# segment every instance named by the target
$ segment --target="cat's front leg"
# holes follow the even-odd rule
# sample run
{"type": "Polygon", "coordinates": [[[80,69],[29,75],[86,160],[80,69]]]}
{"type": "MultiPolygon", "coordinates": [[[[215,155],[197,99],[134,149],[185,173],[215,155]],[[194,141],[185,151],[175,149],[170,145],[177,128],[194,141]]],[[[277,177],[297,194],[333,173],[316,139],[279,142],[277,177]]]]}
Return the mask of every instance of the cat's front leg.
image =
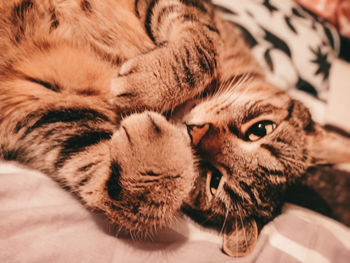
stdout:
{"type": "Polygon", "coordinates": [[[176,126],[168,122],[162,115],[152,112],[146,112],[139,114],[133,114],[123,119],[116,129],[109,117],[108,112],[102,113],[96,110],[67,108],[62,110],[57,108],[47,110],[43,109],[26,114],[24,119],[18,118],[12,115],[9,123],[0,122],[0,159],[17,161],[24,165],[41,171],[54,179],[67,189],[76,194],[84,205],[89,209],[102,211],[110,221],[129,231],[144,233],[151,232],[172,222],[184,200],[192,189],[197,172],[194,155],[191,146],[190,138],[185,127],[176,126]]]}
{"type": "Polygon", "coordinates": [[[191,191],[197,174],[197,170],[190,138],[185,127],[177,126],[170,123],[160,114],[148,111],[138,114],[133,114],[123,119],[109,140],[104,140],[92,149],[87,149],[83,152],[72,156],[73,160],[65,162],[53,172],[58,180],[64,182],[67,187],[77,194],[84,204],[90,209],[100,211],[114,224],[118,225],[122,229],[143,235],[156,230],[170,225],[179,212],[180,207],[191,191]]]}
{"type": "Polygon", "coordinates": [[[195,96],[203,91],[206,87],[215,78],[219,65],[219,51],[222,45],[220,37],[214,21],[214,13],[209,6],[201,1],[185,1],[175,0],[171,1],[160,0],[156,1],[138,1],[135,5],[135,12],[143,23],[146,31],[157,47],[146,53],[127,61],[120,69],[120,75],[113,80],[111,85],[112,103],[125,111],[130,111],[144,109],[150,109],[163,111],[168,110],[195,96]]]}

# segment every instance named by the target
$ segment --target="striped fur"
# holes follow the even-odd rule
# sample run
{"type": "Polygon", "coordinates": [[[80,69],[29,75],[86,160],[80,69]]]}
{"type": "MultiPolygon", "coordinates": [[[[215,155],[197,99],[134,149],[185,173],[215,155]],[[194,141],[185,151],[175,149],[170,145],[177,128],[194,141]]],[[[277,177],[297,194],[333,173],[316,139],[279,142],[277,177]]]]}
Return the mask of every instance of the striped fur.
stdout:
{"type": "Polygon", "coordinates": [[[110,220],[131,231],[149,232],[156,228],[169,224],[180,209],[202,225],[224,231],[224,252],[234,256],[247,254],[254,245],[258,231],[256,222],[265,222],[277,213],[283,190],[309,166],[317,162],[327,162],[327,153],[319,150],[331,144],[342,153],[329,161],[349,160],[349,151],[314,123],[305,107],[265,81],[263,72],[252,57],[236,29],[221,20],[217,13],[206,1],[188,0],[67,0],[14,0],[0,1],[0,158],[7,160],[14,160],[46,173],[79,197],[88,208],[103,211],[110,220]],[[248,143],[246,133],[257,121],[271,121],[277,126],[269,135],[248,143]],[[189,134],[180,126],[172,124],[159,114],[143,110],[167,111],[174,121],[187,122],[189,134]],[[194,138],[193,131],[207,129],[198,136],[195,145],[190,146],[190,137],[194,138]],[[199,176],[195,164],[196,157],[201,160],[199,176]],[[186,105],[196,105],[191,109],[186,111],[186,105]],[[175,114],[179,109],[181,118],[175,114]]]}
{"type": "Polygon", "coordinates": [[[224,82],[217,92],[190,102],[190,111],[184,115],[183,119],[189,125],[191,137],[196,139],[195,148],[197,153],[201,158],[200,175],[195,182],[195,186],[187,200],[182,207],[182,211],[200,224],[223,232],[224,236],[223,248],[226,253],[233,256],[242,256],[248,254],[254,247],[260,228],[279,213],[284,200],[287,189],[296,183],[310,166],[314,166],[318,164],[331,164],[345,162],[350,162],[350,139],[326,131],[311,119],[311,115],[306,107],[298,101],[292,99],[284,92],[268,83],[261,78],[254,75],[235,79],[235,75],[231,77],[234,83],[224,82]],[[249,140],[248,132],[259,123],[270,125],[271,132],[262,131],[260,138],[255,136],[256,140],[249,140]],[[203,133],[200,129],[206,129],[203,133]]]}
{"type": "Polygon", "coordinates": [[[157,109],[164,100],[152,101],[164,86],[152,83],[151,77],[158,76],[169,84],[163,94],[170,100],[160,108],[168,109],[179,100],[184,100],[196,93],[212,79],[215,69],[215,47],[207,48],[208,40],[218,38],[218,32],[210,26],[212,17],[203,5],[193,5],[191,1],[148,1],[42,0],[38,1],[24,0],[0,2],[0,47],[2,51],[0,57],[0,158],[7,160],[14,160],[43,172],[55,179],[65,188],[76,194],[88,208],[103,211],[111,221],[131,231],[148,232],[168,224],[178,212],[183,200],[191,190],[196,172],[195,164],[189,138],[184,129],[169,123],[158,113],[148,112],[130,115],[122,120],[121,116],[138,109],[157,109]],[[195,45],[188,35],[182,34],[188,49],[177,50],[174,37],[179,27],[169,28],[169,20],[160,18],[154,23],[154,14],[167,9],[168,5],[177,10],[172,12],[178,16],[172,23],[187,24],[199,36],[203,29],[208,37],[201,37],[202,45],[195,45]],[[143,76],[135,67],[126,72],[125,62],[137,57],[141,59],[148,55],[149,59],[141,64],[153,68],[141,69],[148,74],[143,76]],[[160,57],[151,53],[161,49],[169,57],[175,56],[179,61],[163,59],[172,70],[171,75],[163,71],[163,65],[155,66],[160,57]],[[128,77],[128,84],[140,89],[123,92],[123,87],[111,85],[128,77]],[[202,55],[192,54],[194,44],[202,55]],[[190,16],[193,12],[203,17],[198,20],[190,16]],[[180,90],[177,84],[178,78],[183,84],[180,90]],[[187,52],[191,52],[191,58],[184,59],[187,52]],[[204,78],[198,79],[199,71],[203,72],[204,78]],[[195,66],[187,59],[198,60],[195,66]],[[172,94],[175,87],[180,93],[172,94]],[[178,62],[183,66],[174,67],[178,62]],[[141,91],[147,94],[140,97],[141,91]],[[135,105],[131,106],[130,98],[135,105]]]}

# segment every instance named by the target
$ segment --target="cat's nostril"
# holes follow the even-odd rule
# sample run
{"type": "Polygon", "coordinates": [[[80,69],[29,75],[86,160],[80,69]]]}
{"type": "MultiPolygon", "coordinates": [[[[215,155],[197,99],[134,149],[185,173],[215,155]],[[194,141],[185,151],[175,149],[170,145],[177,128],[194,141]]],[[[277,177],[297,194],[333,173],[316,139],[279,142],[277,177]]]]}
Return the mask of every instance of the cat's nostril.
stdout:
{"type": "Polygon", "coordinates": [[[198,125],[194,125],[186,124],[188,133],[190,136],[192,145],[195,146],[197,146],[205,135],[207,134],[211,127],[211,125],[207,123],[206,124],[198,125]]]}

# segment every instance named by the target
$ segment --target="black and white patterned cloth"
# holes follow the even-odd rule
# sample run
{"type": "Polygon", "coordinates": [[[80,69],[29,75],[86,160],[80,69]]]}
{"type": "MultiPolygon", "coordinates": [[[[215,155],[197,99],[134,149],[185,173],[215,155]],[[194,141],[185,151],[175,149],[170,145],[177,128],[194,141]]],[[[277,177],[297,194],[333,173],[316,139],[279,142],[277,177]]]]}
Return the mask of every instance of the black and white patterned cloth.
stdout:
{"type": "Polygon", "coordinates": [[[222,10],[224,18],[236,24],[241,30],[251,48],[253,53],[261,65],[266,68],[268,80],[278,86],[286,90],[295,89],[305,91],[317,98],[323,101],[327,101],[327,95],[329,87],[329,83],[328,79],[331,65],[333,60],[338,56],[340,48],[340,38],[336,30],[332,25],[318,17],[291,0],[213,0],[211,1],[222,10]]]}

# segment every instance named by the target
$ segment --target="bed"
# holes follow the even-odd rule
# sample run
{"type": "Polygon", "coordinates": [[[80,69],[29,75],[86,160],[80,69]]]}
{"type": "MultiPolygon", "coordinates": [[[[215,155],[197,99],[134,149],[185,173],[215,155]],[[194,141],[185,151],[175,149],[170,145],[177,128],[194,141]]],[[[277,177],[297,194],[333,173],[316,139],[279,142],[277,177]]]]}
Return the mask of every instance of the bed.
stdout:
{"type": "MultiPolygon", "coordinates": [[[[307,209],[290,204],[285,205],[281,214],[263,228],[255,248],[251,254],[242,258],[230,258],[221,251],[222,239],[217,234],[197,226],[185,217],[178,219],[171,228],[165,230],[154,236],[152,241],[138,241],[126,233],[120,233],[116,226],[110,225],[102,215],[87,211],[73,195],[62,189],[53,181],[41,173],[27,169],[11,162],[0,162],[0,262],[151,262],[269,262],[349,262],[350,254],[350,228],[331,219],[307,209]]],[[[255,55],[271,74],[270,79],[288,90],[291,95],[301,100],[309,106],[315,119],[324,124],[332,124],[350,132],[349,104],[350,94],[349,82],[350,63],[338,58],[341,43],[335,40],[334,46],[328,50],[331,67],[326,82],[320,74],[309,77],[301,74],[308,71],[301,67],[313,67],[302,61],[291,61],[283,50],[275,46],[270,49],[256,44],[255,55]],[[294,88],[300,77],[311,86],[294,88]],[[287,79],[283,74],[291,68],[295,70],[294,78],[287,79]],[[275,61],[279,62],[273,65],[274,70],[271,70],[271,64],[275,61]]],[[[296,5],[291,1],[283,1],[283,6],[277,1],[250,0],[245,2],[247,11],[250,5],[258,3],[266,9],[261,17],[271,12],[278,16],[273,7],[288,13],[296,5]]],[[[236,6],[237,0],[215,0],[215,4],[220,5],[226,19],[230,19],[234,23],[238,23],[236,6]]],[[[304,46],[315,39],[304,39],[307,35],[298,37],[299,42],[303,39],[304,46]]],[[[289,18],[292,27],[300,29],[296,22],[289,18]]],[[[341,169],[350,169],[345,164],[341,169]]],[[[251,12],[248,16],[257,16],[251,12]]],[[[258,31],[252,35],[259,36],[258,31]]],[[[316,73],[314,69],[308,72],[316,73]]],[[[303,48],[302,44],[298,47],[303,48]]]]}

